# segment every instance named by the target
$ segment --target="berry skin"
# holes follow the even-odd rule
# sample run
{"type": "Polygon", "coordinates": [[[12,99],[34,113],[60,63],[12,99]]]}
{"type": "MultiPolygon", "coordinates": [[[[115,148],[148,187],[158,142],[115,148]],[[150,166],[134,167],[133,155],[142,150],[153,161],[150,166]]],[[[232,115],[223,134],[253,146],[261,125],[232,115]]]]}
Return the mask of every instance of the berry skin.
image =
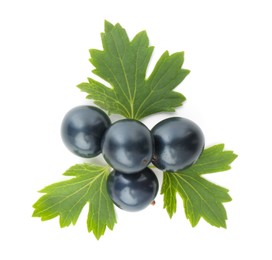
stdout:
{"type": "Polygon", "coordinates": [[[88,158],[94,157],[101,153],[101,141],[104,134],[108,127],[110,126],[111,122],[109,118],[106,113],[99,109],[95,107],[91,106],[79,106],[70,110],[65,116],[62,122],[61,129],[61,136],[64,143],[69,150],[75,154],[81,157],[88,158]]]}
{"type": "Polygon", "coordinates": [[[112,166],[115,170],[126,173],[133,173],[138,172],[144,169],[151,161],[153,153],[153,138],[149,130],[145,125],[138,121],[130,119],[125,119],[116,122],[109,127],[103,138],[102,143],[102,153],[104,157],[108,164],[112,166]]]}
{"type": "Polygon", "coordinates": [[[168,171],[173,172],[184,169],[194,164],[199,157],[202,152],[204,148],[204,136],[200,127],[190,120],[188,119],[178,117],[174,117],[163,120],[156,125],[151,131],[154,137],[155,147],[155,151],[153,156],[152,163],[158,168],[164,171],[168,171]]]}
{"type": "Polygon", "coordinates": [[[157,194],[159,185],[158,180],[156,176],[153,171],[148,168],[146,168],[138,173],[130,174],[125,174],[115,170],[111,172],[107,180],[107,188],[109,195],[116,206],[124,210],[133,212],[134,211],[139,211],[147,207],[155,198],[157,194]]]}

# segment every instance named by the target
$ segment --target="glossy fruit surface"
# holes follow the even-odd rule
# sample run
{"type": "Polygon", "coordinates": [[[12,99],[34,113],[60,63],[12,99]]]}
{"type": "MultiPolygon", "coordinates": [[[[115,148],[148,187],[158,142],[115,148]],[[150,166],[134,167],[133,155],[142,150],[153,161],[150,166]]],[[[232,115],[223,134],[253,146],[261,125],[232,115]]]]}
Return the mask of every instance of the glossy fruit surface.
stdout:
{"type": "Polygon", "coordinates": [[[124,210],[129,211],[138,211],[143,209],[147,207],[155,198],[158,191],[158,180],[156,176],[153,171],[148,168],[146,168],[138,173],[132,174],[125,174],[115,170],[111,172],[107,180],[107,187],[109,195],[113,201],[115,205],[124,210]]]}
{"type": "Polygon", "coordinates": [[[134,173],[143,170],[151,162],[153,150],[153,138],[149,130],[145,125],[138,121],[129,119],[125,119],[116,122],[109,127],[103,138],[102,143],[102,152],[105,159],[114,169],[121,172],[130,173],[134,173]]]}
{"type": "Polygon", "coordinates": [[[102,110],[92,106],[79,106],[70,110],[65,116],[62,122],[61,129],[61,133],[62,139],[67,148],[72,152],[77,155],[86,158],[90,158],[98,155],[101,151],[101,141],[106,129],[110,126],[111,122],[108,116],[102,110]]]}
{"type": "Polygon", "coordinates": [[[192,165],[199,157],[203,150],[204,146],[204,136],[200,127],[190,120],[188,119],[178,117],[174,117],[163,120],[156,125],[151,131],[154,137],[155,145],[155,149],[152,162],[158,168],[165,171],[176,171],[184,169],[192,165]]]}

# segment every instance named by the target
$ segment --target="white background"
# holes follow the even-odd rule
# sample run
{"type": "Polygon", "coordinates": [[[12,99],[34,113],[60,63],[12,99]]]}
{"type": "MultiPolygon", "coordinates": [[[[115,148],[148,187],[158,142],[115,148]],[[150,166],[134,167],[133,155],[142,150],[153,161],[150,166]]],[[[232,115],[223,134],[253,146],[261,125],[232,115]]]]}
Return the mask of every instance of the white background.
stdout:
{"type": "MultiPolygon", "coordinates": [[[[0,157],[0,236],[1,242],[0,259],[121,259],[234,259],[272,259],[271,245],[272,221],[271,162],[272,130],[271,126],[272,48],[272,8],[269,1],[258,0],[198,1],[102,1],[57,1],[1,0],[0,5],[0,157]],[[138,213],[127,213],[117,209],[118,223],[112,232],[108,230],[98,242],[86,229],[87,208],[84,209],[76,225],[62,229],[58,227],[58,219],[44,222],[32,217],[32,204],[40,197],[38,190],[51,183],[65,179],[61,174],[72,165],[82,161],[67,150],[61,142],[59,130],[63,116],[73,106],[90,103],[75,86],[91,75],[92,66],[88,61],[90,48],[101,48],[100,36],[105,18],[113,23],[120,22],[127,30],[130,38],[143,29],[147,30],[151,45],[156,46],[149,71],[164,50],[185,52],[184,68],[190,69],[191,73],[177,89],[187,97],[186,103],[174,114],[192,119],[199,124],[205,133],[207,146],[224,142],[227,149],[234,150],[239,156],[231,171],[206,176],[211,180],[229,189],[234,201],[225,204],[228,214],[227,229],[217,229],[202,221],[193,229],[185,217],[181,199],[175,216],[170,220],[162,205],[162,196],[157,196],[156,205],[138,213]]],[[[161,119],[172,115],[162,114],[143,120],[150,128],[161,119]]]]}

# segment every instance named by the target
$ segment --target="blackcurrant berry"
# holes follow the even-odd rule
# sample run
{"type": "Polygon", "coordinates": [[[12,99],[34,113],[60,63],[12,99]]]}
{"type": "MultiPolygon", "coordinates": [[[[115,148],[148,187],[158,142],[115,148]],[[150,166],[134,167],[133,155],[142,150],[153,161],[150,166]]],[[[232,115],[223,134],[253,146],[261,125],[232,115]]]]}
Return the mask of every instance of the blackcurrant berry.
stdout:
{"type": "Polygon", "coordinates": [[[203,150],[204,146],[204,136],[200,127],[190,120],[188,119],[177,117],[172,117],[164,120],[155,125],[151,131],[153,135],[155,144],[155,149],[152,161],[155,166],[160,169],[166,171],[176,171],[184,169],[194,164],[199,157],[203,150]]]}
{"type": "Polygon", "coordinates": [[[72,152],[77,155],[86,158],[90,158],[98,155],[101,151],[101,140],[107,128],[110,126],[111,122],[108,116],[101,109],[91,106],[79,106],[70,110],[65,116],[62,122],[61,129],[61,133],[62,139],[67,148],[72,152]]]}
{"type": "Polygon", "coordinates": [[[142,123],[138,121],[129,119],[125,119],[116,122],[110,126],[106,132],[102,141],[102,153],[106,161],[116,170],[121,172],[130,173],[134,173],[143,170],[151,162],[153,151],[153,138],[148,128],[142,123]]]}
{"type": "Polygon", "coordinates": [[[146,168],[138,173],[132,174],[125,174],[115,170],[111,172],[107,180],[107,187],[108,193],[115,205],[124,210],[129,211],[137,211],[141,210],[145,208],[155,199],[158,189],[159,184],[156,176],[153,171],[148,168],[146,168]]]}

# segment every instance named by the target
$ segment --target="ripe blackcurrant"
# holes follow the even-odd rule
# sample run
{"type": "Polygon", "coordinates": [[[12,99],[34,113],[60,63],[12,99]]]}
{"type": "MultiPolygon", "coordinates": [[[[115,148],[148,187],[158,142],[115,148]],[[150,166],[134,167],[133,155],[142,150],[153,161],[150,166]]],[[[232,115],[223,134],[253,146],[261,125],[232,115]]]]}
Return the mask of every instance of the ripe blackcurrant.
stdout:
{"type": "Polygon", "coordinates": [[[110,126],[106,132],[102,141],[102,153],[106,161],[116,170],[121,172],[130,173],[134,173],[143,170],[151,162],[153,151],[153,138],[148,128],[142,123],[138,121],[129,119],[125,119],[116,122],[110,126]]]}
{"type": "Polygon", "coordinates": [[[155,149],[152,161],[155,166],[160,169],[164,171],[173,171],[173,172],[184,169],[192,165],[199,157],[203,150],[204,146],[204,136],[200,127],[190,120],[188,119],[178,117],[174,117],[163,120],[156,125],[151,131],[153,135],[155,144],[155,149]]]}
{"type": "Polygon", "coordinates": [[[110,126],[111,122],[108,116],[101,109],[91,106],[79,106],[70,110],[65,116],[62,122],[61,129],[61,133],[62,139],[67,148],[72,152],[77,155],[81,157],[90,158],[98,155],[101,151],[101,141],[106,129],[110,126]]]}
{"type": "Polygon", "coordinates": [[[143,209],[147,207],[155,198],[158,191],[158,180],[156,176],[153,171],[148,168],[146,168],[141,171],[137,173],[131,174],[127,174],[114,170],[110,174],[107,180],[107,188],[109,195],[113,201],[115,205],[124,210],[129,211],[138,211],[143,209]]]}

